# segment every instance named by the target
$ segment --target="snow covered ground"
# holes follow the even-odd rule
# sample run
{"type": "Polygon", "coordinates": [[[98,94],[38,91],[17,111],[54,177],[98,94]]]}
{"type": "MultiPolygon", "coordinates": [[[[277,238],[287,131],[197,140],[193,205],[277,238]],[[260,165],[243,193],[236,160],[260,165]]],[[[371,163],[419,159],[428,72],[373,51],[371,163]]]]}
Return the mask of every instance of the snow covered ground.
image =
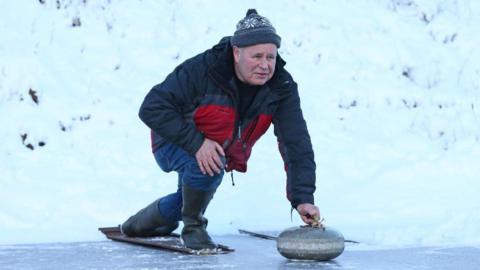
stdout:
{"type": "MultiPolygon", "coordinates": [[[[103,240],[96,227],[116,225],[153,200],[176,189],[176,175],[160,172],[150,152],[149,131],[137,117],[138,108],[148,90],[184,60],[211,47],[223,36],[232,34],[237,23],[251,6],[270,19],[282,37],[280,52],[299,85],[303,110],[312,138],[318,167],[316,201],[328,225],[340,230],[348,238],[360,241],[371,248],[480,245],[480,165],[480,34],[480,2],[475,0],[414,0],[232,1],[74,0],[66,1],[39,0],[2,1],[0,14],[0,244],[7,244],[103,240]]],[[[254,148],[247,174],[234,173],[235,187],[226,176],[208,210],[209,230],[215,235],[235,233],[238,228],[254,230],[279,230],[301,224],[295,213],[291,222],[289,204],[285,197],[285,174],[271,129],[254,148]]]]}

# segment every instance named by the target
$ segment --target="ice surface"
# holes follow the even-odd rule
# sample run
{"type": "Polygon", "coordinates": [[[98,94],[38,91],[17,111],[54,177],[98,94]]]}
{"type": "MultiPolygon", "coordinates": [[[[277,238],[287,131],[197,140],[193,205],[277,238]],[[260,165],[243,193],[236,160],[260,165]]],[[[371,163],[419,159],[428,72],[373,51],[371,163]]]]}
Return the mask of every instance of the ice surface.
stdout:
{"type": "Polygon", "coordinates": [[[370,250],[349,245],[341,256],[332,261],[327,262],[293,261],[283,258],[276,250],[275,241],[252,238],[248,236],[229,235],[213,238],[217,241],[235,248],[236,252],[220,255],[186,255],[110,241],[26,245],[0,246],[0,270],[49,269],[143,269],[147,270],[162,269],[322,269],[326,270],[343,269],[368,269],[372,270],[397,269],[423,270],[428,269],[446,270],[455,269],[470,270],[477,269],[480,262],[480,249],[472,247],[456,248],[416,248],[381,250],[370,250]]]}

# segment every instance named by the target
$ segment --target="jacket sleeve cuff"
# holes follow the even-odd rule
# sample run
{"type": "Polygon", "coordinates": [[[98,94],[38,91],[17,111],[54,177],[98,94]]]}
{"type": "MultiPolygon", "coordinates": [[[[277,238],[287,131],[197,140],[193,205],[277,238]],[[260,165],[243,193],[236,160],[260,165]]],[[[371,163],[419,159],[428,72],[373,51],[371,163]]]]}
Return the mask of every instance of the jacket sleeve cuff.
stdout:
{"type": "Polygon", "coordinates": [[[200,133],[198,133],[191,142],[186,145],[185,146],[184,148],[190,155],[195,156],[196,152],[199,150],[205,139],[203,135],[200,133]]]}
{"type": "Polygon", "coordinates": [[[296,209],[298,205],[305,203],[314,204],[314,198],[313,194],[303,194],[299,196],[294,196],[294,197],[291,201],[291,206],[295,209],[296,209]]]}

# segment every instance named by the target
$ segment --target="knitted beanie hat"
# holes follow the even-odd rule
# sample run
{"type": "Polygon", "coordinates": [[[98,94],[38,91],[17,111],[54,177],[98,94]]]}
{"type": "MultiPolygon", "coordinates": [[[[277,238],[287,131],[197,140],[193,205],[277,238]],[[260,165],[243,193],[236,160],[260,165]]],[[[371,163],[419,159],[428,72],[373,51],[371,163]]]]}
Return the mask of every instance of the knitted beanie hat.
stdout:
{"type": "Polygon", "coordinates": [[[267,18],[259,15],[255,9],[249,9],[247,12],[246,17],[239,21],[236,27],[236,30],[231,38],[231,46],[244,47],[264,43],[274,43],[279,49],[281,42],[281,38],[276,33],[275,29],[267,18]]]}

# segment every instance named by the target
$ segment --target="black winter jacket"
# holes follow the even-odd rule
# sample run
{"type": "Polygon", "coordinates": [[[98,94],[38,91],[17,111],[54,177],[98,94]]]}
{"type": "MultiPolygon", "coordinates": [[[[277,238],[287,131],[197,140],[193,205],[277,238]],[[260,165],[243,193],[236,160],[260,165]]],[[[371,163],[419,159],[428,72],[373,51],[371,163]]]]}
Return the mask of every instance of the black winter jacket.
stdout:
{"type": "Polygon", "coordinates": [[[225,37],[214,47],[182,63],[161,83],[153,87],[146,96],[140,109],[139,115],[141,119],[152,131],[152,147],[154,151],[167,141],[178,145],[193,156],[203,143],[205,137],[216,141],[225,148],[227,162],[226,171],[236,170],[242,172],[247,171],[247,161],[250,156],[253,145],[267,130],[272,122],[278,142],[278,146],[284,162],[287,175],[287,197],[294,208],[301,203],[314,203],[315,179],[315,168],[314,155],[308,131],[302,114],[297,86],[289,73],[284,69],[285,61],[278,55],[274,76],[260,89],[246,113],[244,119],[239,119],[238,108],[238,100],[233,63],[233,51],[229,41],[230,37],[225,37]]]}

